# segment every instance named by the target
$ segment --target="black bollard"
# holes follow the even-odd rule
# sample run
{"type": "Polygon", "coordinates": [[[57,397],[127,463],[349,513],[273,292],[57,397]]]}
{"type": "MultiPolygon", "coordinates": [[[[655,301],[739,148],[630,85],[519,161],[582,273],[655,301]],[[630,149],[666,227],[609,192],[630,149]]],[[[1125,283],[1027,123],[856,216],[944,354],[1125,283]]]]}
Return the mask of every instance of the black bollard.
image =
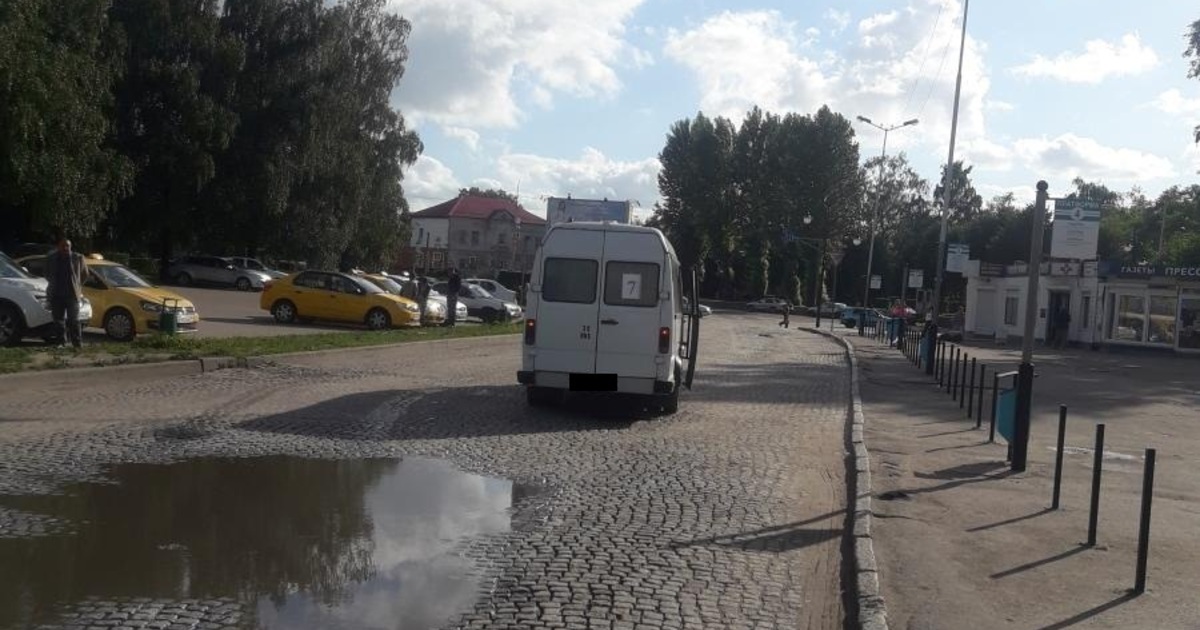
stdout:
{"type": "Polygon", "coordinates": [[[968,386],[965,372],[966,368],[966,364],[964,361],[964,377],[962,385],[963,391],[960,391],[959,400],[961,410],[965,405],[967,412],[967,417],[970,418],[971,414],[971,402],[967,402],[967,394],[973,396],[975,375],[977,359],[972,357],[970,361],[970,380],[968,386]]]}
{"type": "Polygon", "coordinates": [[[938,347],[938,359],[935,369],[937,377],[938,386],[941,387],[943,384],[945,361],[946,342],[939,340],[938,347]]]}
{"type": "Polygon", "coordinates": [[[1054,481],[1053,488],[1051,509],[1055,510],[1059,509],[1060,501],[1061,479],[1064,455],[1065,433],[1067,414],[1067,406],[1060,404],[1059,422],[1058,427],[1054,481]]]}
{"type": "Polygon", "coordinates": [[[997,418],[996,413],[996,409],[998,398],[998,390],[1000,374],[998,371],[993,377],[993,381],[990,418],[989,437],[989,443],[995,443],[996,422],[997,418]]]}
{"type": "Polygon", "coordinates": [[[1105,424],[1096,424],[1096,430],[1092,485],[1091,490],[1091,501],[1089,513],[1089,520],[1087,546],[1094,547],[1096,543],[1101,483],[1104,440],[1105,424]]]}
{"type": "Polygon", "coordinates": [[[1145,453],[1140,525],[1139,531],[1136,574],[1134,590],[1136,594],[1144,593],[1145,587],[1150,531],[1153,492],[1156,456],[1156,449],[1148,448],[1145,453]]]}
{"type": "Polygon", "coordinates": [[[983,416],[982,410],[984,398],[985,384],[986,364],[981,364],[979,378],[979,388],[977,401],[976,418],[976,429],[980,429],[983,416]]]}
{"type": "Polygon", "coordinates": [[[966,353],[960,350],[956,354],[956,356],[950,393],[952,400],[957,400],[959,386],[958,384],[962,376],[963,365],[966,353]]]}

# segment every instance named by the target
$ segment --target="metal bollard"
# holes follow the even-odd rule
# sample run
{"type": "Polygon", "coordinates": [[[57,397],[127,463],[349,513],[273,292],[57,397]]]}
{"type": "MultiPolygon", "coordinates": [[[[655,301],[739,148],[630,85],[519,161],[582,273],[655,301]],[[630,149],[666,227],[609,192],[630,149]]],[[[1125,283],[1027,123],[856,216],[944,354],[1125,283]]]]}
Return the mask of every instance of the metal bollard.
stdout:
{"type": "Polygon", "coordinates": [[[1060,404],[1059,411],[1059,420],[1057,438],[1055,469],[1051,509],[1059,510],[1060,502],[1061,479],[1064,456],[1065,433],[1067,414],[1067,406],[1060,404]]]}
{"type": "Polygon", "coordinates": [[[1091,501],[1089,515],[1087,546],[1092,547],[1096,545],[1099,506],[1101,483],[1105,425],[1097,424],[1096,429],[1092,484],[1091,491],[1091,501]]]}
{"type": "Polygon", "coordinates": [[[996,372],[993,376],[989,434],[989,443],[995,443],[996,419],[996,409],[998,397],[998,389],[1000,376],[1000,372],[996,372]]]}
{"type": "Polygon", "coordinates": [[[971,415],[971,404],[966,402],[968,393],[973,397],[974,387],[974,383],[977,359],[973,357],[970,360],[970,381],[968,386],[965,372],[966,368],[966,363],[964,360],[964,376],[962,386],[963,390],[960,391],[959,398],[960,410],[966,405],[967,415],[969,419],[971,415]]]}
{"type": "Polygon", "coordinates": [[[939,388],[944,386],[945,378],[946,366],[949,350],[949,346],[948,342],[942,341],[941,344],[941,356],[938,369],[938,382],[939,388]]]}
{"type": "Polygon", "coordinates": [[[1138,594],[1144,593],[1145,587],[1149,543],[1156,454],[1156,449],[1148,448],[1145,453],[1142,496],[1135,583],[1134,592],[1138,594]]]}
{"type": "Polygon", "coordinates": [[[979,387],[976,414],[976,429],[980,429],[983,416],[982,410],[984,398],[985,384],[986,364],[981,364],[979,378],[979,387]]]}
{"type": "Polygon", "coordinates": [[[956,354],[953,368],[950,393],[952,400],[957,400],[958,385],[958,381],[960,377],[961,366],[964,355],[960,348],[956,348],[956,354]]]}

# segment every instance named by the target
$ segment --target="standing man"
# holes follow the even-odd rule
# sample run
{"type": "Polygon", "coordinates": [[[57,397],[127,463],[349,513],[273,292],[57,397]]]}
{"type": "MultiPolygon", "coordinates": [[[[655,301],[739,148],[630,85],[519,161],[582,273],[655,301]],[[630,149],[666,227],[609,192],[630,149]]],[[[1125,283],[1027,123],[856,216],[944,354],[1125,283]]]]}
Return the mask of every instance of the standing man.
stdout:
{"type": "Polygon", "coordinates": [[[79,307],[82,296],[82,282],[87,276],[87,267],[83,256],[72,251],[72,242],[64,237],[58,241],[57,250],[47,255],[46,268],[46,278],[48,282],[48,295],[51,307],[51,313],[62,342],[69,341],[75,350],[82,346],[81,325],[79,318],[79,307]]]}
{"type": "Polygon", "coordinates": [[[430,292],[430,286],[425,276],[416,276],[416,294],[420,312],[420,321],[423,325],[425,321],[428,297],[430,292]]]}
{"type": "Polygon", "coordinates": [[[1070,312],[1066,306],[1060,306],[1058,310],[1053,317],[1053,346],[1056,348],[1064,348],[1069,342],[1069,331],[1071,319],[1070,312]]]}
{"type": "Polygon", "coordinates": [[[462,286],[461,277],[456,267],[451,267],[448,279],[447,294],[447,305],[448,309],[447,318],[447,324],[452,327],[456,325],[456,313],[458,296],[462,286]]]}

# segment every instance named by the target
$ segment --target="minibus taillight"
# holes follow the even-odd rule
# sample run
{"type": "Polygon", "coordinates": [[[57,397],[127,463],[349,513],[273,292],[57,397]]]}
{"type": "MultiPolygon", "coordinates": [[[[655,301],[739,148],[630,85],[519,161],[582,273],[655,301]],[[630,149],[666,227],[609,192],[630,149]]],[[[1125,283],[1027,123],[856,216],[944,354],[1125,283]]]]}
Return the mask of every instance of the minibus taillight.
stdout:
{"type": "Polygon", "coordinates": [[[661,354],[668,354],[670,349],[671,329],[668,327],[662,327],[659,332],[658,341],[658,352],[661,354]]]}
{"type": "Polygon", "coordinates": [[[524,334],[524,343],[527,345],[534,345],[536,340],[536,319],[527,319],[524,334]]]}

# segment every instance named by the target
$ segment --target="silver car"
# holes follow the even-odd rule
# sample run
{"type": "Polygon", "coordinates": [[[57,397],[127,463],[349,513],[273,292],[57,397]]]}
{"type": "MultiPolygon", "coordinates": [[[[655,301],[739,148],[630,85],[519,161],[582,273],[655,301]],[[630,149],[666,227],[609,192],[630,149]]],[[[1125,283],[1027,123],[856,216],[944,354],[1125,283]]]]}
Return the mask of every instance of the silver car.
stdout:
{"type": "Polygon", "coordinates": [[[232,259],[217,256],[194,255],[177,258],[168,268],[168,277],[179,286],[206,285],[233,287],[243,291],[260,290],[273,278],[267,273],[236,266],[232,259]]]}
{"type": "Polygon", "coordinates": [[[286,272],[269,267],[259,260],[255,258],[249,257],[234,256],[228,258],[236,268],[237,267],[253,271],[257,271],[268,275],[274,279],[278,279],[288,276],[286,272]]]}

